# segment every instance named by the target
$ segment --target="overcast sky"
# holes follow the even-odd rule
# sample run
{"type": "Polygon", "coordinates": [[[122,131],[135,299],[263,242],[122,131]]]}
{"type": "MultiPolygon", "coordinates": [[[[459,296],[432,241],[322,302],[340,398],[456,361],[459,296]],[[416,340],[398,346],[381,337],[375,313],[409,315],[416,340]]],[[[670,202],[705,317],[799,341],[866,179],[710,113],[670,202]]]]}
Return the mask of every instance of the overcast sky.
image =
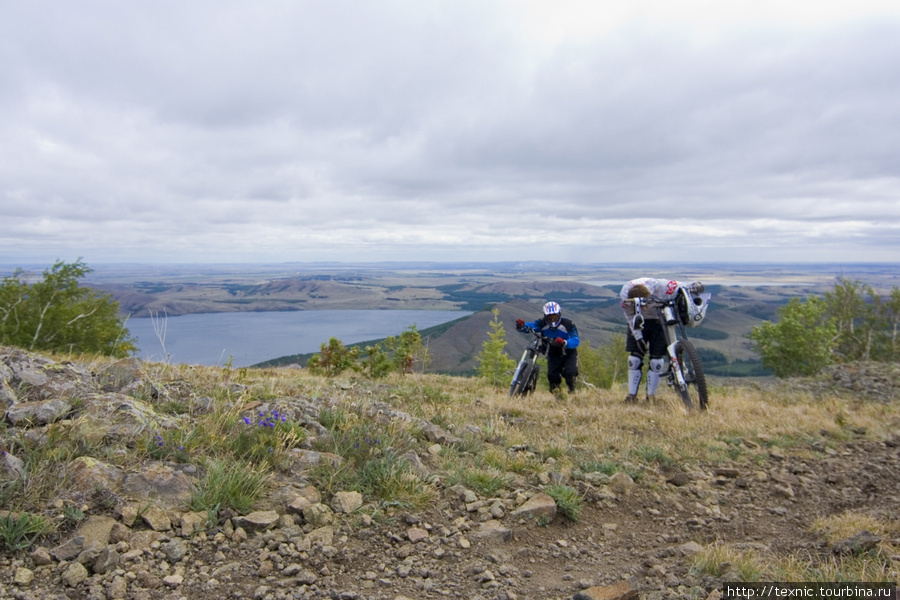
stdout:
{"type": "Polygon", "coordinates": [[[545,260],[590,263],[649,261],[900,261],[900,2],[860,0],[644,1],[344,0],[155,0],[151,2],[0,0],[0,263],[30,264],[83,258],[86,263],[435,260],[545,260]]]}

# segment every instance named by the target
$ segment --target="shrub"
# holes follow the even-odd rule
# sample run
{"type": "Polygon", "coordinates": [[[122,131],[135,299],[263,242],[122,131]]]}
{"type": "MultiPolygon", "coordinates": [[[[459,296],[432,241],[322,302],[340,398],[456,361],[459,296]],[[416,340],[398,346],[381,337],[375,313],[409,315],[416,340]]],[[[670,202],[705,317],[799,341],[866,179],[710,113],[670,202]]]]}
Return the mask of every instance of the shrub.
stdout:
{"type": "Polygon", "coordinates": [[[767,321],[754,328],[750,335],[760,354],[765,367],[773,370],[776,376],[785,377],[796,375],[813,375],[832,362],[832,347],[837,335],[837,329],[826,316],[826,303],[814,296],[809,296],[804,302],[795,297],[777,311],[780,318],[777,324],[767,321]]]}
{"type": "Polygon", "coordinates": [[[129,356],[135,349],[134,340],[124,325],[124,319],[118,315],[119,305],[107,294],[102,294],[79,285],[77,281],[92,271],[80,259],[74,263],[56,262],[52,268],[44,271],[42,280],[30,284],[26,281],[30,278],[22,269],[17,269],[12,276],[5,277],[0,284],[0,343],[35,350],[58,352],[102,354],[118,357],[129,356]]]}
{"type": "Polygon", "coordinates": [[[309,359],[307,366],[311,372],[328,376],[334,376],[338,375],[346,370],[355,369],[359,352],[357,348],[349,348],[344,345],[342,341],[334,337],[330,337],[327,344],[323,343],[320,347],[320,353],[313,356],[309,359]]]}

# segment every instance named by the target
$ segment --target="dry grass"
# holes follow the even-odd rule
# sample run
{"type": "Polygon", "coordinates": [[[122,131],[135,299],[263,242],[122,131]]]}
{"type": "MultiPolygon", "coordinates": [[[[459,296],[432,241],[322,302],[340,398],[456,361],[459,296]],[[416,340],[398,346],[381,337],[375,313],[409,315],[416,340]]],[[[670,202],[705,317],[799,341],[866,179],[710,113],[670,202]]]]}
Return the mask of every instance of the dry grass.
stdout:
{"type": "MultiPolygon", "coordinates": [[[[709,411],[686,412],[676,394],[662,387],[655,404],[624,405],[625,389],[586,390],[560,399],[541,389],[528,398],[509,398],[507,390],[487,387],[481,380],[437,375],[397,375],[375,381],[355,376],[330,379],[297,369],[241,369],[143,363],[144,379],[158,389],[189,389],[184,398],[155,397],[148,393],[144,401],[179,421],[179,431],[192,433],[183,439],[186,457],[206,456],[229,460],[227,451],[242,409],[252,405],[288,405],[295,400],[320,400],[324,406],[346,413],[343,432],[350,436],[364,429],[363,409],[377,401],[440,426],[463,439],[462,447],[444,447],[436,460],[444,483],[462,482],[487,494],[524,476],[530,479],[548,469],[569,473],[614,469],[640,476],[642,470],[655,470],[661,465],[688,468],[695,462],[761,464],[774,452],[817,456],[851,438],[886,439],[900,422],[897,405],[818,395],[788,386],[711,386],[709,411]],[[212,399],[212,411],[196,414],[192,405],[201,395],[212,399]]],[[[713,573],[724,565],[740,571],[746,577],[817,577],[814,572],[842,578],[847,572],[863,580],[874,580],[883,575],[884,562],[869,558],[837,559],[825,565],[811,559],[789,557],[774,564],[768,558],[714,544],[699,559],[698,568],[713,573]]],[[[859,514],[818,521],[812,526],[828,539],[851,535],[861,528],[897,539],[897,523],[859,514]]],[[[409,476],[386,453],[370,472],[367,486],[394,485],[388,492],[430,498],[429,484],[408,490],[409,476]]],[[[429,445],[412,422],[405,431],[383,431],[423,454],[429,445]]],[[[85,453],[86,447],[56,449],[58,456],[44,455],[54,474],[72,452],[85,453]]],[[[126,469],[147,458],[147,453],[114,454],[126,469]]],[[[36,479],[21,488],[4,490],[8,495],[44,489],[36,479]]],[[[52,498],[34,497],[21,503],[45,507],[52,498]]],[[[95,372],[103,369],[104,361],[92,358],[86,367],[95,372]]],[[[884,546],[878,551],[890,557],[896,549],[884,546]]],[[[51,452],[37,447],[34,452],[51,452]]]]}

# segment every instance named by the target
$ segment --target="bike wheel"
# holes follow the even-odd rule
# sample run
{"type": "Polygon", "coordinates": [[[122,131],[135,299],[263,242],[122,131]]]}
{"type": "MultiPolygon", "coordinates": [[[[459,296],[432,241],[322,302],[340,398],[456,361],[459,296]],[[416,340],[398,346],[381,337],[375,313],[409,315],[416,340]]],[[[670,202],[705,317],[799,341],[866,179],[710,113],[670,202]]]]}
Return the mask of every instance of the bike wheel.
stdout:
{"type": "Polygon", "coordinates": [[[529,394],[533,393],[536,389],[539,377],[540,371],[540,367],[538,364],[534,364],[528,378],[528,383],[526,389],[525,394],[529,394]]]}
{"type": "Polygon", "coordinates": [[[532,378],[533,371],[536,365],[527,362],[522,365],[521,371],[517,370],[517,376],[513,381],[510,392],[510,396],[526,396],[529,392],[529,384],[532,378]]]}
{"type": "Polygon", "coordinates": [[[697,396],[697,404],[700,410],[708,410],[708,394],[706,380],[697,350],[689,340],[684,339],[677,342],[676,353],[685,383],[684,389],[678,390],[685,405],[689,410],[693,408],[692,396],[697,396]]]}

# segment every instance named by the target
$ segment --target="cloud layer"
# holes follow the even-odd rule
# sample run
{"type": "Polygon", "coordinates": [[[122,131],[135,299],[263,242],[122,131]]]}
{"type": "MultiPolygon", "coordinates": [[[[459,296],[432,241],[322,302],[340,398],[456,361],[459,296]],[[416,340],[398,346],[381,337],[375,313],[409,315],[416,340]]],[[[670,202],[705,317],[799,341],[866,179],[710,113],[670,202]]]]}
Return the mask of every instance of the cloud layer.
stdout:
{"type": "Polygon", "coordinates": [[[889,261],[900,255],[900,10],[881,2],[792,4],[678,2],[642,3],[643,12],[631,12],[615,2],[525,2],[521,1],[217,2],[39,2],[6,4],[0,28],[0,254],[11,263],[83,258],[88,262],[137,261],[497,260],[528,259],[591,262],[649,260],[736,261],[889,261]]]}

